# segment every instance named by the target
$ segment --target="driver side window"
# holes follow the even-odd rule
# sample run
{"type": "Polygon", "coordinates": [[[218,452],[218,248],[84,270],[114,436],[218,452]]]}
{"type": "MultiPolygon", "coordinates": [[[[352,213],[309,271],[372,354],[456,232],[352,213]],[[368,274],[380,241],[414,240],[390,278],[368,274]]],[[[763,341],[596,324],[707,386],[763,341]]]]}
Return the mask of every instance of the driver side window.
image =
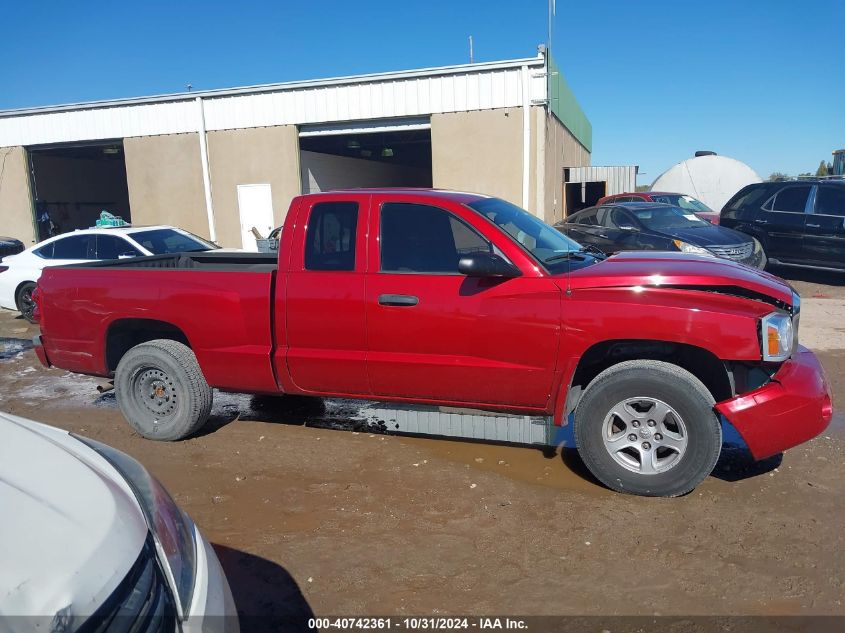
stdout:
{"type": "Polygon", "coordinates": [[[493,253],[493,245],[464,222],[444,209],[428,205],[411,203],[385,203],[381,208],[380,223],[381,271],[392,273],[425,273],[458,274],[458,262],[464,256],[476,253],[493,253]]]}

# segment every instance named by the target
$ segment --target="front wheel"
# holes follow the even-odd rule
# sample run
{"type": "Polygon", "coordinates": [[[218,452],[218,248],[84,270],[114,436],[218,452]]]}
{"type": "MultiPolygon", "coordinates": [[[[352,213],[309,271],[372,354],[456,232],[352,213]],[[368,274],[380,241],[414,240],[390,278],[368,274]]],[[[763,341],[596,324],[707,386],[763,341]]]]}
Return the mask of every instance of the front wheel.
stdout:
{"type": "Polygon", "coordinates": [[[35,323],[34,316],[35,303],[32,296],[36,286],[35,282],[28,281],[20,285],[16,292],[15,297],[16,307],[23,317],[30,323],[35,323]]]}
{"type": "Polygon", "coordinates": [[[168,441],[183,439],[198,431],[207,421],[212,406],[213,392],[204,377],[194,354],[190,348],[180,342],[161,339],[142,343],[130,349],[119,362],[115,374],[115,392],[117,401],[122,413],[132,427],[141,435],[148,439],[168,441]]]}
{"type": "Polygon", "coordinates": [[[593,475],[608,487],[616,491],[648,496],[678,496],[688,493],[711,473],[720,454],[722,442],[721,425],[713,409],[714,399],[700,380],[682,368],[666,362],[646,360],[620,362],[599,374],[588,386],[575,411],[574,433],[580,456],[593,475]]]}

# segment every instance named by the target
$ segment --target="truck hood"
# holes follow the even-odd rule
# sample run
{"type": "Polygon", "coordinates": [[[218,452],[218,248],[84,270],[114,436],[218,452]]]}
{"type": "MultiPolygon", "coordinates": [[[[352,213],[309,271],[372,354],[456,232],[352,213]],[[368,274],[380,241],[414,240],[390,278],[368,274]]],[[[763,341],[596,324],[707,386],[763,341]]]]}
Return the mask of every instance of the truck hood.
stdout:
{"type": "Polygon", "coordinates": [[[572,272],[569,283],[572,289],[624,287],[676,287],[733,294],[763,301],[784,307],[792,307],[794,299],[794,291],[785,281],[775,276],[726,259],[669,252],[634,252],[618,253],[595,265],[572,272]]]}
{"type": "MultiPolygon", "coordinates": [[[[0,412],[0,506],[3,510],[0,530],[0,620],[15,615],[37,616],[46,618],[91,615],[115,589],[139,556],[148,533],[144,516],[125,480],[99,455],[63,431],[0,412]]],[[[19,623],[24,629],[31,620],[22,618],[19,623]]]]}

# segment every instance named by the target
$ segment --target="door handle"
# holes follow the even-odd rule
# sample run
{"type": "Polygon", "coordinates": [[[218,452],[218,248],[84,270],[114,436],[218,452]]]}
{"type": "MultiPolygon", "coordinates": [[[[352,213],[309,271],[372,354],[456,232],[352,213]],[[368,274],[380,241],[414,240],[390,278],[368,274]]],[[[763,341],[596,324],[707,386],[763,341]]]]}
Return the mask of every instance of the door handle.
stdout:
{"type": "Polygon", "coordinates": [[[383,306],[406,307],[416,306],[419,302],[418,297],[410,295],[392,294],[383,294],[378,296],[378,303],[383,306]]]}
{"type": "Polygon", "coordinates": [[[814,224],[808,223],[805,225],[809,228],[820,228],[820,225],[818,224],[814,224]]]}
{"type": "Polygon", "coordinates": [[[768,220],[760,219],[756,219],[753,221],[757,224],[768,224],[768,220]]]}

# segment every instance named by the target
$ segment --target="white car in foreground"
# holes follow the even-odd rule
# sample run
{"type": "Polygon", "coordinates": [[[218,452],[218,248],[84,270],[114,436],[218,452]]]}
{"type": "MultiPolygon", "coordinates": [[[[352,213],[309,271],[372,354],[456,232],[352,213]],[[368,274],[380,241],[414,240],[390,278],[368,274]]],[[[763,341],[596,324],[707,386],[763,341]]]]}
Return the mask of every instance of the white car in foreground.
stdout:
{"type": "Polygon", "coordinates": [[[0,263],[0,307],[19,311],[30,323],[34,306],[31,296],[43,268],[95,260],[105,260],[183,252],[195,252],[219,249],[218,246],[184,230],[169,226],[95,228],[75,231],[50,238],[20,253],[3,257],[0,263]]]}
{"type": "Polygon", "coordinates": [[[166,490],[136,460],[109,446],[42,424],[0,412],[0,631],[75,631],[79,629],[105,631],[238,631],[238,620],[230,589],[215,553],[188,516],[178,508],[166,490]]]}

